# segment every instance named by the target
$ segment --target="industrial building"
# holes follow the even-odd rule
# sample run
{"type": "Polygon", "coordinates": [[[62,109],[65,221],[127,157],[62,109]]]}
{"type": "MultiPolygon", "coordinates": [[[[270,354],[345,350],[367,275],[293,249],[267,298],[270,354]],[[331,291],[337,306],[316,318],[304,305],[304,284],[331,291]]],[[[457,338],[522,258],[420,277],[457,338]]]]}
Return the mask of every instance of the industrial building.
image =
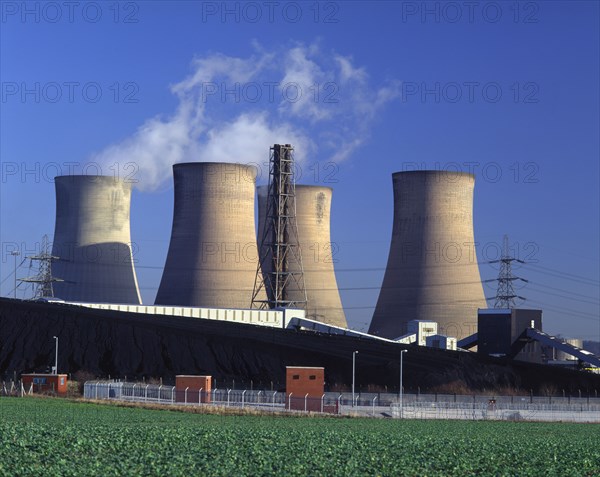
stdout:
{"type": "Polygon", "coordinates": [[[258,262],[258,254],[255,227],[255,191],[256,167],[239,164],[221,163],[182,163],[173,166],[174,182],[174,208],[171,238],[163,274],[155,301],[156,305],[166,305],[235,308],[250,308],[258,262]]]}
{"type": "Polygon", "coordinates": [[[53,275],[60,280],[54,283],[54,292],[55,296],[68,301],[82,301],[141,304],[137,280],[133,262],[130,231],[130,216],[131,184],[122,179],[108,176],[73,175],[55,177],[56,203],[56,217],[52,255],[59,258],[53,264],[53,275]]]}
{"type": "MultiPolygon", "coordinates": [[[[174,210],[169,249],[154,306],[141,304],[132,257],[129,218],[131,186],[120,179],[98,176],[65,176],[56,178],[57,211],[53,255],[58,257],[52,275],[61,280],[54,285],[57,299],[44,298],[34,303],[0,299],[0,329],[7,346],[0,349],[3,373],[24,366],[30,370],[45,360],[43,338],[57,321],[69,336],[68,368],[106,373],[180,375],[184,403],[191,388],[199,393],[208,383],[186,383],[182,373],[259,379],[282,375],[282,367],[306,366],[309,370],[326,368],[339,382],[347,381],[346,361],[360,349],[359,359],[365,378],[379,386],[396,382],[398,356],[410,349],[408,362],[434,376],[442,386],[448,376],[472,374],[484,386],[496,380],[480,374],[479,364],[520,361],[541,363],[541,344],[559,350],[580,361],[600,366],[600,358],[542,332],[541,310],[503,309],[486,310],[476,257],[472,218],[474,178],[471,174],[431,171],[393,173],[394,207],[393,230],[386,270],[369,333],[348,330],[335,275],[334,254],[330,233],[331,187],[295,185],[290,173],[293,161],[291,145],[274,145],[270,169],[286,179],[272,187],[258,187],[259,233],[267,253],[259,257],[255,224],[256,167],[229,163],[184,163],[174,165],[174,210]],[[261,277],[276,276],[279,296],[267,298],[268,279],[260,287],[261,277]],[[291,248],[298,254],[294,260],[284,259],[291,248]],[[477,353],[464,352],[478,345],[477,353]]],[[[305,376],[311,386],[317,375],[311,371],[305,376]]],[[[310,391],[296,404],[306,407],[310,391]]],[[[318,393],[322,391],[324,375],[320,370],[318,393]]],[[[504,378],[513,379],[511,370],[504,378]]]]}
{"type": "Polygon", "coordinates": [[[600,389],[600,375],[487,356],[480,354],[403,344],[358,333],[332,334],[320,329],[313,331],[294,326],[284,329],[239,322],[137,312],[128,312],[62,303],[37,302],[0,298],[0,334],[4,346],[0,347],[0,376],[9,377],[15,372],[33,372],[46,368],[46,364],[54,360],[54,341],[50,338],[59,331],[62,345],[58,355],[58,365],[63,372],[72,373],[83,370],[105,377],[125,377],[129,380],[156,377],[174,381],[177,375],[212,375],[214,388],[221,387],[224,381],[234,379],[250,388],[250,380],[254,380],[254,389],[271,388],[272,382],[276,390],[285,387],[285,366],[325,367],[325,386],[348,386],[352,379],[352,356],[356,350],[356,382],[361,388],[369,384],[397,390],[401,350],[410,350],[404,356],[404,376],[406,389],[426,391],[459,380],[475,389],[495,389],[498,385],[538,390],[550,384],[575,392],[579,389],[600,389]]]}
{"type": "Polygon", "coordinates": [[[55,393],[59,395],[66,395],[68,390],[68,376],[64,374],[30,373],[28,374],[23,374],[21,378],[24,389],[36,393],[55,393]]]}
{"type": "MultiPolygon", "coordinates": [[[[542,310],[526,309],[487,309],[478,311],[478,323],[477,340],[478,352],[489,355],[510,356],[512,346],[528,327],[542,331],[542,310]]],[[[517,356],[519,360],[542,363],[541,348],[538,342],[533,341],[527,343],[517,356]]]]}
{"type": "MultiPolygon", "coordinates": [[[[332,189],[328,187],[304,185],[295,185],[295,206],[298,241],[297,245],[302,252],[303,281],[306,293],[306,317],[313,320],[345,328],[347,324],[335,276],[334,265],[335,244],[331,244],[330,221],[330,215],[332,195],[332,189]]],[[[258,237],[263,237],[266,219],[268,187],[259,185],[258,190],[259,220],[258,237]]],[[[292,300],[301,300],[303,295],[301,290],[291,287],[288,291],[292,300]]],[[[264,261],[262,273],[267,274],[272,272],[272,261],[264,261]]],[[[263,245],[270,246],[270,238],[266,236],[267,242],[263,245]]]]}
{"type": "Polygon", "coordinates": [[[475,332],[477,325],[477,309],[486,307],[475,250],[473,226],[473,194],[475,181],[474,174],[440,171],[411,171],[393,173],[394,208],[393,229],[387,265],[380,293],[368,333],[391,338],[399,337],[407,333],[407,323],[412,320],[432,320],[438,322],[440,334],[462,338],[475,332]]]}

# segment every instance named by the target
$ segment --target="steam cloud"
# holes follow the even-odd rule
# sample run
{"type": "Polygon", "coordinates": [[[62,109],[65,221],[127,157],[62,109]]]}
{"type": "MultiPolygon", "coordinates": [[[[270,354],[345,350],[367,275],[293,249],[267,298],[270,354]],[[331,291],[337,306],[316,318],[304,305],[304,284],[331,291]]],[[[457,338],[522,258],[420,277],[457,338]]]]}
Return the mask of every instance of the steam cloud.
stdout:
{"type": "Polygon", "coordinates": [[[267,161],[268,147],[275,143],[292,143],[295,148],[295,157],[301,164],[308,159],[340,162],[348,158],[368,138],[371,125],[378,111],[399,95],[398,83],[392,82],[375,90],[370,84],[366,70],[354,66],[351,58],[332,53],[323,52],[317,44],[299,45],[283,50],[268,52],[255,43],[255,54],[245,59],[216,54],[194,59],[192,63],[193,73],[170,88],[179,100],[178,108],[167,118],[154,117],[147,120],[130,137],[95,154],[93,160],[102,164],[126,163],[135,162],[139,167],[136,186],[143,190],[156,189],[171,173],[171,167],[174,163],[193,161],[235,162],[263,164],[267,161]]]}

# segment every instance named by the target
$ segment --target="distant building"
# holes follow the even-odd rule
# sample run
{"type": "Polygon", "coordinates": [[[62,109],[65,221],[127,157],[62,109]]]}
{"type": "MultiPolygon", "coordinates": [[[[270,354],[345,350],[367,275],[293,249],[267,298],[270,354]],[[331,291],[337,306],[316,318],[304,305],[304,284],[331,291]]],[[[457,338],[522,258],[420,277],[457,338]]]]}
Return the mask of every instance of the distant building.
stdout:
{"type": "Polygon", "coordinates": [[[286,366],[286,405],[289,409],[296,410],[321,411],[322,397],[324,394],[324,367],[312,367],[286,366]]]}
{"type": "Polygon", "coordinates": [[[66,374],[55,374],[34,373],[30,374],[23,374],[21,378],[24,389],[27,393],[30,389],[35,393],[53,392],[62,395],[67,394],[67,390],[68,382],[66,374]]]}
{"type": "Polygon", "coordinates": [[[436,334],[434,335],[426,336],[426,346],[434,348],[449,350],[457,350],[457,339],[454,337],[449,337],[444,335],[436,334]]]}
{"type": "MultiPolygon", "coordinates": [[[[478,314],[478,353],[494,356],[510,356],[513,344],[517,342],[524,331],[528,328],[532,328],[542,331],[542,310],[530,309],[513,309],[479,309],[478,314]]],[[[517,360],[540,363],[542,362],[542,351],[540,343],[533,341],[527,343],[524,347],[513,359],[517,360]]]]}

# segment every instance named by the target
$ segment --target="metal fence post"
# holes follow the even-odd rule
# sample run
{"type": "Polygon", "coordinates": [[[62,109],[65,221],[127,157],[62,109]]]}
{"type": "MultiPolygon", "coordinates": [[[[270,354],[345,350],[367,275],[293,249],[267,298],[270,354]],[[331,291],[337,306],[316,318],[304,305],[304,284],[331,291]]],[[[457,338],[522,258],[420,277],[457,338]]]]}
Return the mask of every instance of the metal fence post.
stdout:
{"type": "Polygon", "coordinates": [[[375,401],[376,401],[378,397],[376,395],[373,399],[373,409],[372,414],[374,418],[375,412],[375,401]]]}
{"type": "Polygon", "coordinates": [[[244,400],[245,394],[247,390],[244,390],[242,393],[241,407],[244,408],[244,400]]]}
{"type": "Polygon", "coordinates": [[[305,396],[305,402],[304,411],[307,412],[307,401],[309,393],[308,392],[305,396]]]}
{"type": "Polygon", "coordinates": [[[202,400],[202,392],[203,388],[200,388],[199,392],[198,403],[199,404],[201,404],[202,400]]]}
{"type": "Polygon", "coordinates": [[[149,385],[148,384],[145,386],[144,401],[147,402],[147,393],[149,385]]]}
{"type": "Polygon", "coordinates": [[[228,389],[227,394],[227,406],[231,405],[230,404],[230,395],[231,389],[228,389]]]}
{"type": "Polygon", "coordinates": [[[161,397],[161,389],[163,385],[162,384],[159,386],[158,393],[158,401],[160,402],[162,398],[161,397]]]}
{"type": "Polygon", "coordinates": [[[289,394],[288,403],[288,410],[291,410],[291,398],[293,393],[291,393],[289,394]]]}
{"type": "Polygon", "coordinates": [[[272,399],[272,407],[274,410],[275,404],[275,396],[277,393],[277,392],[276,390],[273,394],[272,399]]]}
{"type": "Polygon", "coordinates": [[[189,387],[190,386],[186,387],[184,394],[184,403],[187,404],[187,395],[189,387]]]}
{"type": "Polygon", "coordinates": [[[321,398],[321,413],[325,412],[324,411],[324,402],[325,394],[323,394],[321,398]]]}

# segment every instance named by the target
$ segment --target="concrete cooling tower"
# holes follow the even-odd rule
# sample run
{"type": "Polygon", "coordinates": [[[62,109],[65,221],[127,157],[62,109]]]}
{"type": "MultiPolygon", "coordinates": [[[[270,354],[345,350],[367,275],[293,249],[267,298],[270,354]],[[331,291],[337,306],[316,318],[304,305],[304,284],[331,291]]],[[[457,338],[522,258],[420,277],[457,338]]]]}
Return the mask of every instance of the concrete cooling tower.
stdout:
{"type": "MultiPolygon", "coordinates": [[[[333,325],[343,327],[347,326],[346,320],[338,289],[333,265],[335,257],[335,244],[331,244],[330,229],[330,211],[332,195],[332,189],[327,187],[302,185],[295,185],[296,219],[299,245],[301,250],[304,273],[304,283],[307,299],[307,318],[333,325]]],[[[258,186],[259,227],[258,238],[262,239],[266,216],[268,186],[258,186]]],[[[263,274],[272,272],[263,268],[263,274]]],[[[302,300],[302,296],[299,292],[297,300],[302,300]]]]}
{"type": "Polygon", "coordinates": [[[54,283],[54,293],[56,297],[69,301],[98,302],[133,304],[141,303],[132,254],[130,231],[130,214],[131,184],[109,176],[74,176],[59,176],[55,178],[56,200],[56,219],[52,255],[59,257],[52,267],[53,276],[65,281],[54,283]]]}
{"type": "Polygon", "coordinates": [[[394,195],[394,213],[392,237],[387,266],[369,333],[393,339],[407,333],[407,322],[411,320],[432,320],[439,323],[439,333],[461,339],[477,331],[477,308],[487,308],[475,253],[472,210],[473,206],[474,175],[465,173],[438,171],[395,172],[392,176],[394,195]]]}
{"type": "Polygon", "coordinates": [[[254,284],[258,262],[258,255],[255,228],[255,193],[256,167],[226,163],[181,163],[173,166],[174,176],[174,212],[171,238],[165,266],[155,302],[159,305],[168,305],[237,308],[250,308],[254,284]]]}

